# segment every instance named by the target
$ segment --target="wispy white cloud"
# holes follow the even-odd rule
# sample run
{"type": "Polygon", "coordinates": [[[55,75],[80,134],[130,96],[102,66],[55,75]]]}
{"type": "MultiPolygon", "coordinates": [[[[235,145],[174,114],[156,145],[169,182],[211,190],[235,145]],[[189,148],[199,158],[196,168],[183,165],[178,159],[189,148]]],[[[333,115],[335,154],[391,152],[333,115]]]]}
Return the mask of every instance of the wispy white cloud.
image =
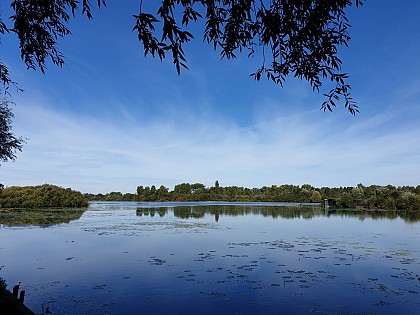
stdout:
{"type": "Polygon", "coordinates": [[[68,115],[34,103],[27,102],[16,107],[16,133],[29,136],[30,140],[15,162],[3,164],[0,169],[1,179],[7,186],[51,183],[88,192],[105,192],[113,190],[134,192],[137,185],[165,185],[170,187],[183,181],[202,182],[211,186],[217,178],[222,185],[238,185],[250,187],[286,183],[301,184],[308,183],[318,186],[340,186],[355,185],[360,182],[367,184],[417,185],[420,181],[420,150],[419,145],[420,125],[412,122],[402,127],[393,126],[393,116],[386,113],[357,121],[322,115],[317,111],[283,115],[278,113],[269,120],[260,118],[251,126],[242,127],[230,121],[196,114],[175,115],[170,119],[134,122],[130,119],[120,122],[112,122],[79,115],[68,115]]]}

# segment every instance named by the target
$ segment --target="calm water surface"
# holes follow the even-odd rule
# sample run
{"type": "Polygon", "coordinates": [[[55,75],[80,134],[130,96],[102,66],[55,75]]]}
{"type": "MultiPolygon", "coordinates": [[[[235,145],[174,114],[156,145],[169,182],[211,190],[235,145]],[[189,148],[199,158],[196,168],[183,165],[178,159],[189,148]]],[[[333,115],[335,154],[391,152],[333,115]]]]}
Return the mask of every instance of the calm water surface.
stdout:
{"type": "Polygon", "coordinates": [[[37,213],[0,211],[0,276],[6,280],[10,288],[19,281],[26,292],[26,303],[36,314],[299,314],[420,314],[420,215],[404,213],[372,213],[349,211],[329,214],[316,207],[286,207],[274,204],[143,203],[92,203],[86,212],[47,210],[37,213]]]}

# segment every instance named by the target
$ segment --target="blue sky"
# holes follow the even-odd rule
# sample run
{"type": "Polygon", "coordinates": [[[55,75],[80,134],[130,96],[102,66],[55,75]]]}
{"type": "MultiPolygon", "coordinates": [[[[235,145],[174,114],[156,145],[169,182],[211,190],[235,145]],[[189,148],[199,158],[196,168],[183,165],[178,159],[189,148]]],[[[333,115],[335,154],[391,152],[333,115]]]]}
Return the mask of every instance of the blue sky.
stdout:
{"type": "MultiPolygon", "coordinates": [[[[251,187],[291,184],[301,185],[307,183],[317,186],[354,186],[358,184],[420,185],[420,20],[420,2],[411,0],[400,3],[389,0],[378,1],[370,0],[360,9],[349,9],[348,14],[352,25],[350,47],[340,49],[340,56],[344,63],[343,70],[349,73],[353,96],[359,103],[360,113],[353,117],[341,106],[332,113],[321,112],[322,94],[313,93],[308,83],[290,78],[283,89],[267,81],[255,82],[249,75],[259,66],[259,58],[248,59],[244,56],[232,61],[221,60],[211,47],[202,43],[200,33],[186,49],[189,69],[178,76],[171,61],[145,58],[135,33],[131,31],[138,8],[138,1],[109,1],[107,9],[95,10],[94,19],[90,21],[78,14],[69,24],[73,35],[59,41],[66,63],[62,69],[49,64],[45,76],[39,71],[27,70],[20,58],[17,41],[11,36],[2,36],[0,59],[7,64],[13,78],[26,92],[13,94],[15,116],[14,133],[30,138],[15,162],[3,163],[0,167],[0,181],[7,186],[49,183],[93,193],[114,191],[135,192],[137,185],[165,185],[170,188],[181,182],[200,182],[211,187],[217,179],[222,186],[233,185],[251,187]]],[[[9,16],[8,1],[0,5],[2,18],[9,16]]]]}

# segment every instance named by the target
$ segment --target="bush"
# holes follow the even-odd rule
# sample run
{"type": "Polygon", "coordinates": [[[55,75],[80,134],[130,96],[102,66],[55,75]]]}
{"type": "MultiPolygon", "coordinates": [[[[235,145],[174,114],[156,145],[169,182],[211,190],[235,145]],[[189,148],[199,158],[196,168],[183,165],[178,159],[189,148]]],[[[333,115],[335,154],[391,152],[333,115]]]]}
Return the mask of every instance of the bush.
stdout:
{"type": "Polygon", "coordinates": [[[30,186],[20,187],[14,186],[2,189],[0,197],[0,208],[26,208],[49,207],[84,207],[88,206],[88,201],[81,193],[68,188],[66,189],[52,185],[45,184],[38,186],[30,186]]]}
{"type": "Polygon", "coordinates": [[[412,192],[404,191],[402,192],[401,192],[399,197],[397,200],[397,205],[398,209],[413,210],[420,210],[420,197],[414,193],[412,192]]]}

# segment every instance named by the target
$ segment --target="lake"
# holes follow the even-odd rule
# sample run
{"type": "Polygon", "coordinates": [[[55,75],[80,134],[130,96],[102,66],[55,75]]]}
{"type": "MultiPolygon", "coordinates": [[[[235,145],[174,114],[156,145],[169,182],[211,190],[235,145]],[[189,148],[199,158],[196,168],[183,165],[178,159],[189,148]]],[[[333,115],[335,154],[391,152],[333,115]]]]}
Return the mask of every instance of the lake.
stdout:
{"type": "Polygon", "coordinates": [[[313,206],[293,206],[275,203],[167,203],[93,202],[86,211],[76,210],[0,211],[0,276],[6,280],[9,289],[19,282],[26,291],[25,304],[37,314],[379,314],[420,314],[420,213],[399,212],[329,211],[313,206]]]}

